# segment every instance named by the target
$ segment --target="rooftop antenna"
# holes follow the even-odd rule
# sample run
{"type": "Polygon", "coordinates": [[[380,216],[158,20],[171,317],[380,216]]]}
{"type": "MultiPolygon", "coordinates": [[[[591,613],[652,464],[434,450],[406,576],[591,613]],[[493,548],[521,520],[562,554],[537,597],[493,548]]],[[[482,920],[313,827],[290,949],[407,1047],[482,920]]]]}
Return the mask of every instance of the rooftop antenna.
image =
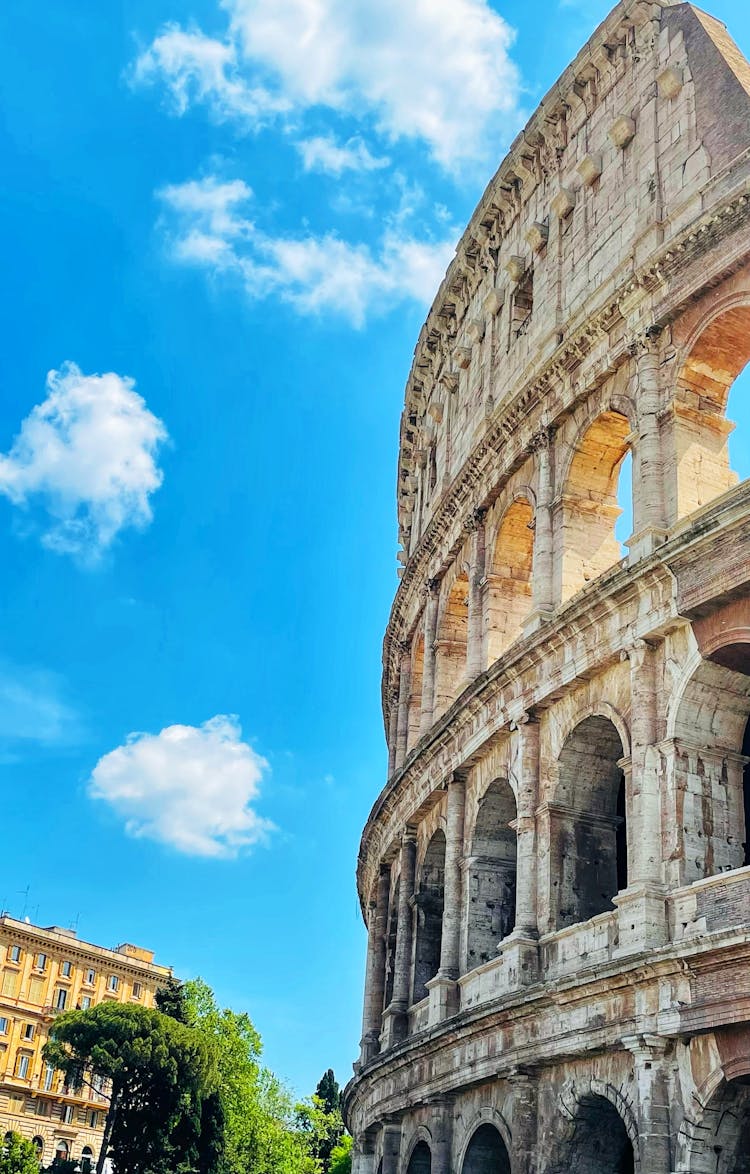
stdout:
{"type": "Polygon", "coordinates": [[[24,899],[20,920],[23,920],[26,914],[30,891],[30,884],[27,884],[25,889],[17,891],[19,895],[23,895],[24,899]]]}
{"type": "Polygon", "coordinates": [[[80,911],[78,911],[75,916],[73,922],[70,927],[73,933],[77,934],[80,916],[80,911]]]}

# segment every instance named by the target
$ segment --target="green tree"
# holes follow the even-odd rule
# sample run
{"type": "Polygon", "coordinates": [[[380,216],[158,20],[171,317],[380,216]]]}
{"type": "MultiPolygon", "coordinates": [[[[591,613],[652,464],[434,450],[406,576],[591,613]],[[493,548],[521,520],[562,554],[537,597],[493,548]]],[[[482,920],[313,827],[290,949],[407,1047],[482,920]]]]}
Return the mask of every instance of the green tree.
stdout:
{"type": "Polygon", "coordinates": [[[316,1161],[322,1174],[329,1174],[333,1152],[340,1143],[345,1131],[341,1110],[341,1097],[340,1090],[332,1069],[328,1069],[319,1082],[314,1095],[298,1106],[298,1119],[303,1130],[307,1134],[309,1152],[316,1161]]]}
{"type": "Polygon", "coordinates": [[[163,986],[156,991],[155,1004],[158,1010],[184,1024],[188,1024],[189,1018],[188,1002],[185,984],[174,976],[170,974],[163,986]]]}
{"type": "Polygon", "coordinates": [[[109,1106],[96,1174],[101,1174],[105,1156],[111,1151],[116,1174],[168,1174],[185,1167],[186,1148],[180,1132],[188,1118],[198,1112],[203,1099],[215,1085],[214,1057],[201,1035],[156,1009],[104,1002],[88,1010],[67,1012],[56,1018],[43,1053],[46,1060],[62,1072],[71,1086],[80,1087],[94,1075],[110,1082],[109,1106]]]}
{"type": "Polygon", "coordinates": [[[37,1151],[32,1143],[15,1132],[12,1131],[6,1134],[0,1150],[0,1174],[39,1174],[39,1159],[37,1151]]]}
{"type": "Polygon", "coordinates": [[[335,1078],[333,1069],[329,1068],[324,1074],[318,1084],[314,1095],[322,1102],[325,1110],[329,1114],[341,1111],[341,1095],[339,1085],[335,1078]]]}
{"type": "Polygon", "coordinates": [[[332,1151],[331,1156],[329,1170],[329,1174],[351,1174],[352,1162],[352,1151],[353,1139],[349,1134],[345,1133],[332,1151]]]}

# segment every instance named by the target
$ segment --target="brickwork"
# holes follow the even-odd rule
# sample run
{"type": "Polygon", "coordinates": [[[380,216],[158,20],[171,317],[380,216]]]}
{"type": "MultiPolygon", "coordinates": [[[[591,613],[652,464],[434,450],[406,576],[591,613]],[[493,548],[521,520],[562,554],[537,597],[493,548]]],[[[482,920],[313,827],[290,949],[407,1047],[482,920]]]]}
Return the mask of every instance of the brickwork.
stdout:
{"type": "Polygon", "coordinates": [[[402,567],[384,643],[383,701],[390,774],[364,829],[356,877],[369,932],[365,1032],[344,1108],[355,1139],[355,1174],[618,1172],[648,1174],[743,1174],[750,1150],[750,768],[750,482],[739,484],[729,465],[727,403],[730,386],[750,358],[750,68],[717,20],[676,0],[622,0],[548,94],[491,181],[463,236],[418,340],[402,418],[397,493],[402,567]],[[633,463],[632,533],[623,551],[615,537],[620,469],[628,453],[633,463]]]}

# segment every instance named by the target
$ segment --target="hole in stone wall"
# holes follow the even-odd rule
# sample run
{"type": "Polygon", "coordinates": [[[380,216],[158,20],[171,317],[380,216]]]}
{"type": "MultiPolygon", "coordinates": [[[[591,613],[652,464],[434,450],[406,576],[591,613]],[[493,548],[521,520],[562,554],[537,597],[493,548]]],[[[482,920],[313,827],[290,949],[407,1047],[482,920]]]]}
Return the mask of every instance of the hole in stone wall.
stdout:
{"type": "Polygon", "coordinates": [[[413,1002],[419,1002],[428,994],[425,984],[436,975],[440,965],[444,895],[445,862],[446,840],[442,830],[437,830],[429,844],[420,871],[415,898],[416,914],[416,933],[413,996],[413,1002]]]}
{"type": "Polygon", "coordinates": [[[581,1174],[634,1174],[634,1153],[632,1144],[622,1119],[612,1103],[603,1096],[591,1094],[581,1100],[576,1119],[574,1136],[568,1148],[565,1162],[555,1170],[577,1171],[581,1174]]]}
{"type": "Polygon", "coordinates": [[[462,1174],[511,1174],[510,1160],[506,1146],[498,1130],[492,1124],[483,1124],[474,1133],[467,1149],[462,1168],[462,1174]]]}
{"type": "Polygon", "coordinates": [[[421,720],[424,659],[424,640],[421,636],[413,645],[411,660],[411,671],[408,716],[407,751],[415,745],[418,739],[421,720]]]}
{"type": "Polygon", "coordinates": [[[453,584],[444,605],[439,625],[436,647],[436,684],[434,713],[435,719],[449,707],[459,694],[465,680],[468,632],[468,606],[469,586],[467,573],[460,573],[453,584]]]}
{"type": "Polygon", "coordinates": [[[384,1009],[389,1006],[392,998],[394,981],[396,945],[398,926],[399,890],[401,883],[397,880],[389,906],[389,911],[386,941],[386,969],[384,999],[384,1009]]]}
{"type": "Polygon", "coordinates": [[[492,664],[521,633],[523,622],[531,609],[533,545],[533,508],[527,500],[520,499],[513,502],[505,512],[496,538],[490,567],[486,577],[487,605],[486,610],[488,663],[492,664]]]}
{"type": "Polygon", "coordinates": [[[620,512],[615,524],[615,535],[619,543],[621,557],[625,557],[629,553],[626,543],[633,533],[632,476],[633,463],[631,449],[627,450],[620,466],[616,496],[617,506],[620,512]]]}
{"type": "Polygon", "coordinates": [[[469,878],[469,911],[467,945],[467,969],[471,969],[497,956],[498,945],[513,929],[515,922],[517,833],[509,824],[516,819],[515,797],[509,783],[501,778],[491,784],[480,803],[473,834],[469,878]]]}
{"type": "Polygon", "coordinates": [[[407,1174],[431,1174],[431,1152],[429,1147],[425,1141],[419,1141],[411,1154],[407,1170],[407,1174]]]}
{"type": "Polygon", "coordinates": [[[747,1077],[741,1076],[731,1081],[721,1083],[708,1105],[702,1119],[700,1132],[692,1154],[694,1165],[690,1168],[700,1172],[707,1171],[719,1174],[750,1174],[750,1088],[747,1077]]]}

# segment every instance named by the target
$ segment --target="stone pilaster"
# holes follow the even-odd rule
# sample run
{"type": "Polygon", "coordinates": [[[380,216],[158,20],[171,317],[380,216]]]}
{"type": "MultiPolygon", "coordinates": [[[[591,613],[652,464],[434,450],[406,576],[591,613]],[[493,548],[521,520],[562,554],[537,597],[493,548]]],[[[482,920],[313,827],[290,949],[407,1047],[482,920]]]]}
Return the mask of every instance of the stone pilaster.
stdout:
{"type": "Polygon", "coordinates": [[[458,989],[457,982],[460,966],[460,954],[463,871],[462,867],[466,781],[464,773],[455,772],[447,785],[446,842],[443,921],[442,928],[440,967],[437,975],[427,983],[430,1001],[430,1023],[438,1022],[452,1014],[458,1009],[458,989]]]}
{"type": "Polygon", "coordinates": [[[532,447],[536,455],[537,471],[536,504],[534,519],[534,546],[532,576],[532,609],[524,624],[524,633],[532,632],[552,616],[555,604],[554,581],[553,520],[553,474],[552,461],[554,428],[544,428],[535,436],[532,447]]]}
{"type": "Polygon", "coordinates": [[[408,645],[403,644],[401,654],[400,665],[396,743],[395,758],[395,769],[398,770],[403,764],[406,755],[408,735],[409,715],[409,706],[411,690],[411,657],[408,645]]]}
{"type": "Polygon", "coordinates": [[[469,572],[468,625],[466,676],[468,681],[474,680],[484,669],[487,661],[484,645],[484,595],[483,586],[485,578],[486,542],[485,520],[486,510],[480,509],[475,511],[471,548],[471,560],[469,572]]]}
{"type": "Polygon", "coordinates": [[[622,1041],[624,1046],[634,1057],[637,1097],[638,1131],[641,1169],[649,1174],[668,1174],[672,1169],[670,1130],[670,1063],[666,1056],[671,1041],[657,1035],[645,1034],[624,1037],[622,1041]]]}
{"type": "Polygon", "coordinates": [[[628,858],[628,886],[615,900],[619,916],[619,951],[626,953],[662,945],[667,939],[667,922],[662,870],[661,801],[653,747],[657,737],[656,718],[657,708],[655,650],[643,641],[636,641],[626,652],[630,667],[631,693],[631,756],[620,763],[625,773],[628,858]]]}
{"type": "Polygon", "coordinates": [[[512,973],[514,986],[534,982],[538,975],[537,842],[536,813],[539,791],[539,726],[533,714],[525,714],[516,723],[518,778],[518,790],[516,828],[517,845],[516,880],[516,911],[514,931],[501,945],[502,957],[512,973]]]}
{"type": "Polygon", "coordinates": [[[454,1117],[453,1110],[453,1099],[449,1097],[441,1097],[432,1102],[430,1127],[432,1140],[431,1157],[431,1174],[453,1174],[452,1158],[453,1126],[454,1117]]]}
{"type": "Polygon", "coordinates": [[[535,1076],[517,1070],[508,1078],[512,1089],[512,1147],[511,1158],[512,1170],[529,1174],[536,1174],[538,1167],[538,1082],[535,1076]]]}
{"type": "Polygon", "coordinates": [[[633,484],[633,534],[628,543],[630,560],[634,561],[651,552],[666,537],[666,520],[664,482],[664,460],[660,435],[659,418],[661,403],[660,370],[660,348],[657,333],[651,330],[638,337],[630,346],[635,365],[637,419],[637,435],[634,439],[633,484]]]}
{"type": "Polygon", "coordinates": [[[398,723],[398,691],[394,691],[391,695],[390,702],[388,732],[388,779],[392,776],[395,770],[397,733],[398,723]]]}
{"type": "Polygon", "coordinates": [[[401,1174],[400,1170],[401,1126],[397,1120],[385,1119],[383,1127],[382,1174],[401,1174]]]}
{"type": "Polygon", "coordinates": [[[386,944],[386,931],[390,883],[390,865],[381,865],[378,881],[376,901],[369,911],[368,940],[362,1037],[360,1048],[360,1062],[364,1065],[378,1053],[385,988],[386,944]]]}
{"type": "Polygon", "coordinates": [[[385,1048],[389,1047],[406,1037],[408,1026],[408,1010],[410,994],[414,913],[413,906],[416,866],[416,830],[410,826],[403,833],[401,842],[398,920],[395,954],[393,990],[391,1002],[384,1015],[382,1041],[385,1048]]]}
{"type": "Polygon", "coordinates": [[[439,582],[435,580],[428,580],[424,613],[424,647],[423,680],[420,729],[420,735],[429,730],[433,721],[436,666],[436,654],[435,645],[437,633],[437,619],[439,596],[439,582]]]}

